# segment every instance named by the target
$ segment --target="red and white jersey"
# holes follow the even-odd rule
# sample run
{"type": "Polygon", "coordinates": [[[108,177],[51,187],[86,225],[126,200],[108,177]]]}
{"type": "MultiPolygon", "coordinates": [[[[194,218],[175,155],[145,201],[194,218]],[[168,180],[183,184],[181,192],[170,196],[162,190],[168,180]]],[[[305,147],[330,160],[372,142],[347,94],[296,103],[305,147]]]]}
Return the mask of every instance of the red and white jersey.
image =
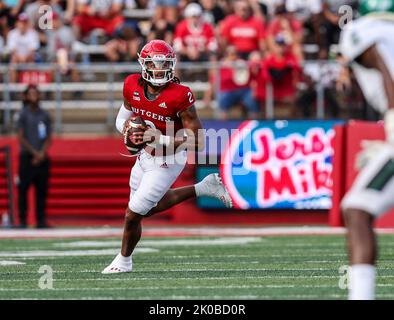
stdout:
{"type": "Polygon", "coordinates": [[[172,130],[175,135],[183,126],[179,114],[194,104],[195,98],[189,87],[179,84],[170,81],[154,100],[149,100],[145,95],[143,86],[139,85],[137,81],[141,78],[141,74],[132,74],[126,78],[124,82],[123,93],[124,98],[131,106],[131,111],[136,115],[140,116],[147,124],[160,130],[163,135],[170,135],[172,130]]]}
{"type": "Polygon", "coordinates": [[[240,53],[249,52],[259,49],[259,41],[266,38],[266,34],[264,25],[264,21],[260,19],[255,17],[251,17],[247,20],[243,20],[235,14],[227,17],[223,20],[220,26],[220,35],[228,41],[228,43],[235,46],[240,53]]]}
{"type": "Polygon", "coordinates": [[[386,111],[389,104],[393,105],[394,102],[388,100],[386,93],[382,74],[377,69],[371,68],[367,68],[357,63],[356,59],[369,48],[375,45],[378,51],[389,71],[392,79],[394,80],[394,63],[393,59],[394,45],[394,40],[393,36],[394,28],[394,21],[381,19],[366,16],[355,20],[351,21],[346,25],[341,33],[339,44],[340,51],[345,59],[350,63],[353,71],[365,97],[369,104],[378,112],[383,113],[386,111]]]}
{"type": "Polygon", "coordinates": [[[174,49],[178,52],[187,47],[203,52],[207,50],[212,51],[217,50],[218,46],[215,36],[214,28],[208,22],[203,22],[200,26],[196,28],[190,25],[188,20],[185,19],[177,25],[175,32],[174,43],[174,49]]]}

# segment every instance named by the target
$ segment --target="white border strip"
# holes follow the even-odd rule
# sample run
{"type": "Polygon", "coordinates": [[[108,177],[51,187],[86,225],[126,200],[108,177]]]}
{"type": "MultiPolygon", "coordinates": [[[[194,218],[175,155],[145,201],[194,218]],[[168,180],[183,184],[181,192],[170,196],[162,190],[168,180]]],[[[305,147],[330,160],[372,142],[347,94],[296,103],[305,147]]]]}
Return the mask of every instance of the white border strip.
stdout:
{"type": "MultiPolygon", "coordinates": [[[[176,237],[199,236],[213,236],[217,237],[224,236],[275,236],[298,235],[343,235],[347,232],[345,228],[315,227],[221,227],[145,227],[143,233],[144,237],[176,237]]],[[[42,238],[96,238],[121,237],[123,230],[122,228],[56,228],[52,229],[4,229],[0,230],[0,239],[19,239],[42,238]]],[[[394,234],[394,229],[374,229],[380,234],[394,234]]]]}

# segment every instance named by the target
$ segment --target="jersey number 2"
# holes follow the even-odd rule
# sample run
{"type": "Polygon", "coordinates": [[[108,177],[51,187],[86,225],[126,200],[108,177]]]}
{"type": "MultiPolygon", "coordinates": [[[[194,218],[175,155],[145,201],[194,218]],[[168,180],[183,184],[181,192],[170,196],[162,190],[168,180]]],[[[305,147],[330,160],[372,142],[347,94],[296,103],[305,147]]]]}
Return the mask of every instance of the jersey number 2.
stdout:
{"type": "Polygon", "coordinates": [[[190,103],[194,102],[193,96],[192,92],[188,92],[189,101],[190,103]]]}

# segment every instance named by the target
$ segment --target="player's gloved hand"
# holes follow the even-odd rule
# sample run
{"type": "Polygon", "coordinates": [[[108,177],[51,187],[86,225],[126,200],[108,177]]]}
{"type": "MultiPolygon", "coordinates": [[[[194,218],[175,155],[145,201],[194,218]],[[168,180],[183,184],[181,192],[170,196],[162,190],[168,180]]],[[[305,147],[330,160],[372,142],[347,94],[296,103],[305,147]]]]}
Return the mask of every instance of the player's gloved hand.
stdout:
{"type": "Polygon", "coordinates": [[[370,160],[381,152],[383,148],[387,147],[387,142],[380,140],[362,140],[361,143],[362,150],[357,154],[356,159],[355,166],[357,170],[360,170],[365,167],[370,160]]]}

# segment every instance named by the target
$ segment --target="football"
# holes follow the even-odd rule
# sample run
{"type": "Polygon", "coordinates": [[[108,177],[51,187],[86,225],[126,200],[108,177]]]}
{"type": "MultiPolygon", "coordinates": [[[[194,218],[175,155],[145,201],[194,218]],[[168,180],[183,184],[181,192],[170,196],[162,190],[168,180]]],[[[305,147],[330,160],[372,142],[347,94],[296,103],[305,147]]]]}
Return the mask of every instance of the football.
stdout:
{"type": "Polygon", "coordinates": [[[144,120],[139,116],[136,116],[131,118],[125,123],[124,142],[125,145],[130,154],[135,155],[143,148],[145,147],[146,143],[140,144],[135,144],[130,138],[133,133],[141,133],[143,134],[147,128],[147,126],[144,120]]]}

